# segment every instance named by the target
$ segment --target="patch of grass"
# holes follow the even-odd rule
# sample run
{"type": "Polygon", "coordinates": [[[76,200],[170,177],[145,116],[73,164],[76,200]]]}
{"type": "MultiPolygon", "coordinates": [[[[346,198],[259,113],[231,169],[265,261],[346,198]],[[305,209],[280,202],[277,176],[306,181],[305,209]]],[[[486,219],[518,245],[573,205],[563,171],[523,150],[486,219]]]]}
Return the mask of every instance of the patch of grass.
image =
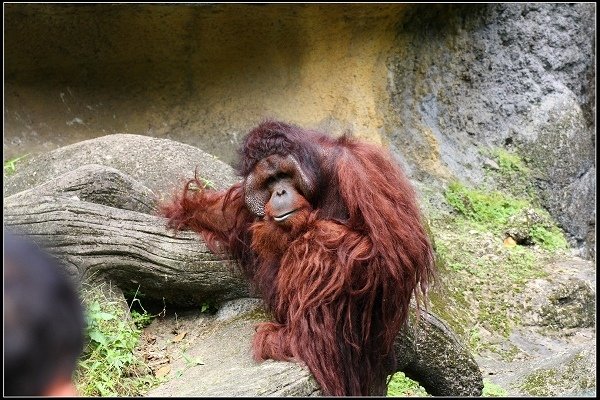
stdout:
{"type": "Polygon", "coordinates": [[[507,391],[503,388],[487,379],[483,380],[484,385],[482,395],[482,397],[506,397],[507,395],[507,391]]]}
{"type": "Polygon", "coordinates": [[[3,167],[3,172],[5,177],[9,176],[15,172],[16,170],[16,163],[24,158],[30,154],[25,154],[25,155],[8,160],[4,162],[3,167]]]}
{"type": "Polygon", "coordinates": [[[417,382],[405,376],[404,372],[398,372],[393,375],[388,387],[387,397],[420,397],[429,396],[429,395],[424,388],[420,386],[417,382]]]}
{"type": "Polygon", "coordinates": [[[88,342],[80,359],[75,376],[75,381],[79,394],[86,396],[138,396],[143,394],[152,386],[157,383],[157,379],[151,375],[151,371],[134,352],[140,336],[141,331],[128,320],[125,310],[115,302],[108,301],[98,296],[92,296],[86,303],[87,332],[88,342]]]}

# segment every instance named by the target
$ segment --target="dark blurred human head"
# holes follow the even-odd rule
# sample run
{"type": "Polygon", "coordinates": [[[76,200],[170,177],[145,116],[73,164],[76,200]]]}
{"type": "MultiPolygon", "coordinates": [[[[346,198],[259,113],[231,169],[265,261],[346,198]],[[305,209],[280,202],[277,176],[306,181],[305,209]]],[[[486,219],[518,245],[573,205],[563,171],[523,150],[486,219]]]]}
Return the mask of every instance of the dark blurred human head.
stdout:
{"type": "Polygon", "coordinates": [[[72,375],[84,343],[84,319],[83,308],[74,285],[59,266],[59,262],[47,254],[27,239],[12,234],[4,230],[4,394],[23,396],[62,395],[76,395],[72,381],[72,375]]]}

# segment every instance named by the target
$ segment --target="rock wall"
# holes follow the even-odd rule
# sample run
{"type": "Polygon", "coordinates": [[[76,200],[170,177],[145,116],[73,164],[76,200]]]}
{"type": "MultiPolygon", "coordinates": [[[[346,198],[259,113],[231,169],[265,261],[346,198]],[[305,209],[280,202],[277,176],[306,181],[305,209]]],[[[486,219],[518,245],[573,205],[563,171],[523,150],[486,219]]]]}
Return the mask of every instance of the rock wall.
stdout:
{"type": "Polygon", "coordinates": [[[347,129],[376,142],[381,142],[384,115],[380,107],[387,97],[385,57],[394,45],[395,25],[406,9],[407,5],[324,5],[290,4],[286,5],[216,4],[168,5],[164,4],[62,5],[14,4],[5,6],[5,57],[6,91],[4,148],[9,157],[19,155],[32,146],[44,150],[111,133],[134,133],[173,139],[199,147],[227,162],[232,162],[241,137],[266,116],[337,133],[347,129]]]}
{"type": "Polygon", "coordinates": [[[176,140],[199,147],[231,164],[242,135],[267,116],[338,134],[345,130],[390,147],[414,180],[435,192],[453,178],[480,186],[484,180],[482,149],[510,147],[526,158],[533,170],[542,201],[578,245],[585,245],[585,256],[595,257],[595,7],[594,3],[538,4],[415,5],[405,4],[181,4],[177,5],[157,4],[5,4],[5,61],[4,160],[112,133],[134,133],[176,140]]]}
{"type": "Polygon", "coordinates": [[[484,4],[479,5],[423,5],[412,8],[398,28],[398,43],[389,62],[389,90],[392,111],[387,114],[386,131],[392,145],[407,158],[417,178],[424,179],[423,173],[445,179],[456,179],[476,185],[483,184],[485,157],[480,150],[492,147],[513,148],[532,166],[543,203],[572,237],[573,244],[587,243],[586,255],[595,256],[595,58],[595,4],[484,4]]]}

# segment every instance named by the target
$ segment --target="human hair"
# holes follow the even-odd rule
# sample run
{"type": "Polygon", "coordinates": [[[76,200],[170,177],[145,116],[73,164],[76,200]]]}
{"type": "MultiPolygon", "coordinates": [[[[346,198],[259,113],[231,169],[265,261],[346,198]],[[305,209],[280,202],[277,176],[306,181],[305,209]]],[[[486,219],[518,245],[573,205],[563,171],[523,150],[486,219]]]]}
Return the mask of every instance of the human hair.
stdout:
{"type": "Polygon", "coordinates": [[[83,308],[75,285],[60,266],[59,261],[48,254],[34,243],[23,237],[4,231],[4,395],[37,396],[44,395],[49,386],[60,379],[71,380],[73,372],[84,345],[84,317],[83,308]]]}

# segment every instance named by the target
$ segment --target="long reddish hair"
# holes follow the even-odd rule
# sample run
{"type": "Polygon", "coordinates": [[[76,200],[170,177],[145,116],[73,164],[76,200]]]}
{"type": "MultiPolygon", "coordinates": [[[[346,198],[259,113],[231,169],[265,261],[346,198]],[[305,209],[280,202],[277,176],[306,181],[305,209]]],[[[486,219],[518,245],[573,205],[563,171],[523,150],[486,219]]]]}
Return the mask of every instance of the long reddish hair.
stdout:
{"type": "Polygon", "coordinates": [[[189,182],[182,194],[161,208],[173,227],[179,229],[186,227],[201,233],[212,250],[230,252],[239,262],[241,269],[264,299],[275,321],[259,325],[253,344],[255,359],[299,360],[305,363],[318,381],[325,395],[364,395],[385,393],[386,377],[394,368],[393,342],[408,317],[410,299],[415,296],[417,303],[423,303],[428,287],[435,276],[433,251],[422,222],[414,191],[405,175],[387,152],[376,146],[344,136],[336,139],[279,122],[267,121],[249,133],[242,147],[239,171],[245,178],[259,159],[273,153],[295,155],[303,169],[315,180],[318,191],[309,197],[311,208],[302,211],[293,226],[283,227],[270,220],[253,217],[245,205],[243,184],[237,184],[223,192],[191,191],[189,182]]]}

